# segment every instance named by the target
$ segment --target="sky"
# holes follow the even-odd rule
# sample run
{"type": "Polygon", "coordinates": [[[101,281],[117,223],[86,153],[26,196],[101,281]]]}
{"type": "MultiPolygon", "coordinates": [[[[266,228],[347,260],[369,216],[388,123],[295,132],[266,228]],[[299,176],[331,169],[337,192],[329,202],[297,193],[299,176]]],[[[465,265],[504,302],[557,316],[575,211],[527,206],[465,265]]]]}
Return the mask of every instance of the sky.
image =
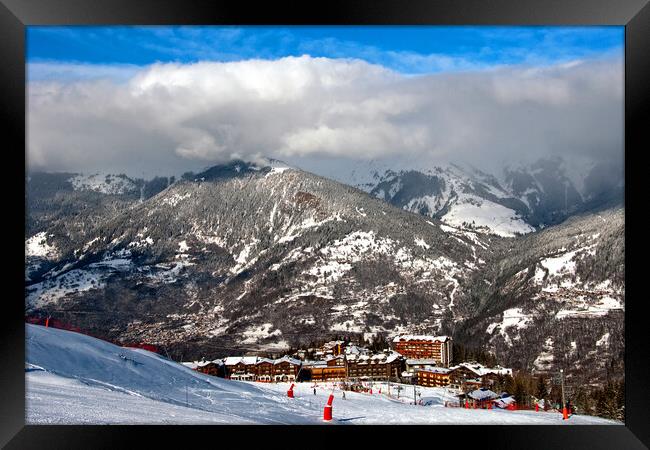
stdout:
{"type": "Polygon", "coordinates": [[[602,161],[623,161],[623,27],[445,27],[441,26],[277,27],[55,27],[45,26],[27,28],[28,138],[27,160],[30,170],[82,172],[123,172],[133,175],[176,174],[237,158],[253,160],[264,155],[314,168],[322,161],[347,167],[351,161],[386,160],[407,160],[429,165],[448,160],[465,160],[490,171],[507,162],[557,155],[602,161]]]}

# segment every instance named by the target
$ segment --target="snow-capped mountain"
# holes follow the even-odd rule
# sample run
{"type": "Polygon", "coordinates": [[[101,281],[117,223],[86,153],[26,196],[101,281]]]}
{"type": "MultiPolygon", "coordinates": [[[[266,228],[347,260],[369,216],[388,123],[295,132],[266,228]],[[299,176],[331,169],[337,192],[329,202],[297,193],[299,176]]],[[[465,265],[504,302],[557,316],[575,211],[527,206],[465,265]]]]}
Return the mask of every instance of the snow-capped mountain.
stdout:
{"type": "MultiPolygon", "coordinates": [[[[528,365],[560,346],[553,328],[535,328],[536,345],[528,348],[529,358],[519,361],[520,348],[514,331],[525,331],[530,307],[541,321],[585,327],[597,322],[604,332],[590,337],[589,351],[605,340],[612,349],[622,348],[622,318],[624,285],[621,262],[624,211],[608,211],[609,232],[590,214],[519,237],[504,238],[478,227],[482,223],[454,220],[453,213],[471,205],[482,208],[488,200],[499,207],[506,203],[503,184],[478,171],[469,179],[466,170],[454,166],[425,173],[397,173],[372,194],[277,162],[270,165],[233,161],[175,181],[164,179],[164,188],[148,198],[136,192],[116,194],[74,189],[68,178],[33,174],[28,184],[28,226],[26,232],[26,313],[52,315],[96,334],[122,340],[147,342],[166,348],[171,354],[197,358],[209,352],[224,354],[251,349],[277,349],[306,344],[327,336],[346,334],[445,333],[467,343],[490,347],[512,366],[528,365]],[[444,202],[413,202],[413,196],[424,197],[436,192],[444,202]],[[59,181],[58,189],[44,189],[44,179],[59,181]],[[406,181],[401,188],[390,192],[399,180],[406,181]],[[380,188],[389,200],[377,199],[380,188]],[[482,199],[483,204],[472,204],[472,196],[482,199]]],[[[503,215],[511,221],[498,224],[504,232],[527,225],[516,216],[503,215]]],[[[595,356],[606,363],[615,352],[595,356]]]]}
{"type": "Polygon", "coordinates": [[[375,161],[353,165],[347,170],[323,171],[333,178],[364,190],[377,197],[406,210],[441,219],[446,224],[507,237],[528,233],[560,222],[573,214],[622,204],[623,194],[623,177],[610,166],[589,161],[565,161],[561,157],[541,159],[531,164],[513,164],[505,166],[500,174],[493,175],[477,169],[468,164],[442,164],[428,168],[417,162],[403,163],[399,169],[390,168],[386,162],[375,161]]]}
{"type": "Polygon", "coordinates": [[[562,366],[579,383],[590,383],[597,379],[604,380],[608,374],[623,373],[625,286],[625,226],[623,209],[612,209],[573,217],[560,225],[547,228],[514,241],[506,240],[500,242],[488,258],[485,268],[472,282],[469,295],[476,299],[475,307],[465,312],[458,310],[458,315],[465,314],[467,318],[458,331],[470,341],[481,342],[502,357],[505,363],[543,372],[562,366]]]}
{"type": "MultiPolygon", "coordinates": [[[[289,167],[260,167],[249,163],[237,162],[215,167],[173,185],[144,202],[134,202],[127,210],[111,215],[82,235],[58,237],[54,231],[43,241],[61,256],[55,261],[28,257],[27,307],[32,310],[91,308],[97,315],[110,317],[110,329],[118,329],[120,335],[175,345],[194,339],[230,345],[288,345],[322,332],[372,333],[402,329],[434,332],[453,310],[459,280],[483,264],[481,255],[491,239],[459,231],[452,240],[439,222],[395,208],[356,189],[289,167]]],[[[85,326],[98,326],[95,317],[85,326]]]]}

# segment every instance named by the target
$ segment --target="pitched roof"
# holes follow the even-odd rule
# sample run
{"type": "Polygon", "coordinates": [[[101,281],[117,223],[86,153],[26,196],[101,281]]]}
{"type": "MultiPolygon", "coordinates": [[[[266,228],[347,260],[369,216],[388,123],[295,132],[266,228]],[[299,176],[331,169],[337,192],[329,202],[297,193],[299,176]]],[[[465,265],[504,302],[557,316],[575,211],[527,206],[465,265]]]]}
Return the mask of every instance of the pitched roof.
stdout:
{"type": "Polygon", "coordinates": [[[242,356],[242,361],[244,364],[249,365],[256,364],[258,357],[256,356],[244,356],[243,358],[242,356]]]}
{"type": "Polygon", "coordinates": [[[278,359],[274,360],[274,364],[278,364],[286,361],[287,362],[294,365],[301,365],[301,361],[297,359],[293,358],[290,357],[285,355],[285,356],[282,357],[278,359]]]}
{"type": "Polygon", "coordinates": [[[274,360],[267,358],[261,357],[257,360],[256,364],[265,363],[269,363],[274,364],[274,360]]]}
{"type": "Polygon", "coordinates": [[[238,357],[240,356],[236,357],[226,357],[224,361],[225,365],[229,366],[230,365],[235,365],[241,362],[242,362],[242,357],[238,357]]]}

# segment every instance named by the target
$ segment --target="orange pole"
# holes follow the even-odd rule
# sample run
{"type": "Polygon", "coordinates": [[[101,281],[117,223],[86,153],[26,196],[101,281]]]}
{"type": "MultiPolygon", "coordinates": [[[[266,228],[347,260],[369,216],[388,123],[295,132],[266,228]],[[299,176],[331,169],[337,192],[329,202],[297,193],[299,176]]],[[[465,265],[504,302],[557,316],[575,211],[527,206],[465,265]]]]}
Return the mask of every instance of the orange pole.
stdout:
{"type": "Polygon", "coordinates": [[[332,411],[333,407],[332,404],[334,396],[333,394],[330,394],[328,401],[324,408],[323,419],[325,421],[331,421],[332,419],[332,411]]]}

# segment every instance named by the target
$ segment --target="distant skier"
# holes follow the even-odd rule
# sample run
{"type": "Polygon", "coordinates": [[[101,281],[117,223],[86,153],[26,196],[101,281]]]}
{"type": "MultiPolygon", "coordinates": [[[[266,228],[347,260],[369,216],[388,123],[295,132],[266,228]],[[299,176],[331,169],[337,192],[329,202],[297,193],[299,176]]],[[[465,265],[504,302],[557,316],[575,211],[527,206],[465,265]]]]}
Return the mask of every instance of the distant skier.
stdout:
{"type": "Polygon", "coordinates": [[[316,388],[313,389],[313,394],[316,395],[316,388]]]}
{"type": "Polygon", "coordinates": [[[346,399],[346,395],[344,390],[342,393],[342,399],[346,399]]]}

